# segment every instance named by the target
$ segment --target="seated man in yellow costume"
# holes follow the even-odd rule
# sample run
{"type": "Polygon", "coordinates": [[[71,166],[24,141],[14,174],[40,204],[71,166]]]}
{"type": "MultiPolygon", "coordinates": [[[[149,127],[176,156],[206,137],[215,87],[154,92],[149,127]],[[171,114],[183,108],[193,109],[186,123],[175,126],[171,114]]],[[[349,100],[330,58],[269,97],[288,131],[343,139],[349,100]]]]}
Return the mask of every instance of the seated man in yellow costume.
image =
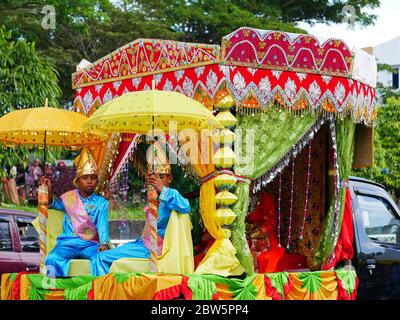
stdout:
{"type": "MultiPolygon", "coordinates": [[[[104,197],[94,194],[95,189],[98,181],[97,170],[97,165],[92,155],[89,150],[83,150],[75,161],[77,171],[74,183],[78,189],[66,192],[56,201],[51,202],[50,207],[57,210],[62,210],[68,214],[64,215],[62,233],[57,239],[57,243],[53,250],[48,254],[45,264],[49,276],[64,277],[68,275],[71,260],[75,258],[89,259],[91,260],[100,252],[108,249],[109,232],[108,227],[108,201],[104,197]]],[[[42,177],[40,181],[41,184],[47,184],[50,199],[52,195],[50,178],[42,177]]],[[[93,274],[93,262],[91,266],[93,274]]]]}
{"type": "MultiPolygon", "coordinates": [[[[158,202],[159,200],[157,225],[158,233],[158,256],[162,255],[164,238],[171,215],[173,210],[181,214],[188,214],[191,208],[188,200],[182,197],[177,190],[168,187],[172,181],[171,166],[164,152],[159,144],[155,142],[155,146],[159,158],[164,158],[164,161],[156,163],[150,166],[146,178],[147,185],[153,186],[158,195],[158,202]]],[[[108,273],[113,262],[122,258],[135,258],[150,259],[150,227],[147,218],[142,237],[113,249],[99,253],[94,260],[94,275],[104,275],[108,273]]],[[[145,209],[146,216],[149,214],[147,206],[145,209]]],[[[177,265],[180,262],[176,261],[177,265]]]]}

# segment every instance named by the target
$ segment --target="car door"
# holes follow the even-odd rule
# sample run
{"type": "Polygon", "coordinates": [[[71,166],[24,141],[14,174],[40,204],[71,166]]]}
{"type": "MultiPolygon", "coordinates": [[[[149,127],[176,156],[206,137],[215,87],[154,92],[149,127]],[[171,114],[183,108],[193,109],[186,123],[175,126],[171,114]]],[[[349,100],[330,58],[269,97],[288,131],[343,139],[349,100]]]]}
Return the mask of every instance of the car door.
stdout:
{"type": "Polygon", "coordinates": [[[400,298],[400,218],[397,210],[393,205],[386,192],[379,191],[374,193],[369,189],[364,191],[359,188],[356,193],[353,205],[356,209],[355,213],[356,243],[358,274],[360,283],[359,290],[359,298],[366,299],[388,299],[400,298]]]}
{"type": "Polygon", "coordinates": [[[39,253],[40,249],[39,244],[39,236],[36,230],[32,224],[33,217],[22,216],[14,216],[14,220],[18,231],[21,249],[19,253],[24,271],[39,272],[40,255],[39,253]]]}
{"type": "Polygon", "coordinates": [[[0,213],[0,275],[4,273],[10,273],[23,271],[23,267],[21,261],[20,256],[17,249],[18,245],[18,238],[16,232],[14,228],[14,223],[12,217],[9,215],[0,213]]]}

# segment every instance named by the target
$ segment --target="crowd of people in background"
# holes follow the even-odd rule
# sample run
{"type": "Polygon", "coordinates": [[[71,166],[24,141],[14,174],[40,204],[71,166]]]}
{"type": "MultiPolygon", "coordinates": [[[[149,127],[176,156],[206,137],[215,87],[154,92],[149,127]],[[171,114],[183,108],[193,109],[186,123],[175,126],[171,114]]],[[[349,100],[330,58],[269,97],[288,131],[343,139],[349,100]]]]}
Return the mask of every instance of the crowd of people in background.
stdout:
{"type": "Polygon", "coordinates": [[[39,159],[35,159],[25,168],[21,165],[10,166],[3,168],[4,175],[1,179],[2,185],[2,197],[1,201],[16,204],[14,205],[27,204],[37,204],[37,194],[40,177],[45,174],[51,180],[53,188],[53,194],[58,197],[62,194],[70,190],[74,189],[73,180],[76,168],[67,166],[64,161],[60,161],[56,164],[46,164],[44,168],[39,159]]]}

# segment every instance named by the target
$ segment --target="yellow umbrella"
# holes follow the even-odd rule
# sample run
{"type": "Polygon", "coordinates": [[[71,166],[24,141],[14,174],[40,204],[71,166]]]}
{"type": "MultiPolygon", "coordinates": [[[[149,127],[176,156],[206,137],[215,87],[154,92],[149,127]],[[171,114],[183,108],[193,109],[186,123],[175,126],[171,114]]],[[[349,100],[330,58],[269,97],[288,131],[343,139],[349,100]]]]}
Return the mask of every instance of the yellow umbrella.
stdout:
{"type": "MultiPolygon", "coordinates": [[[[82,125],[87,121],[87,117],[78,113],[61,109],[51,108],[47,106],[47,98],[44,107],[17,110],[9,113],[0,118],[0,140],[6,144],[27,145],[42,145],[44,148],[44,166],[46,162],[46,145],[70,147],[72,146],[95,145],[100,144],[102,140],[99,136],[92,135],[82,131],[82,125]]],[[[40,250],[40,269],[43,274],[46,270],[44,265],[46,252],[47,218],[48,194],[47,186],[39,186],[38,195],[40,250]]]]}
{"type": "Polygon", "coordinates": [[[191,99],[180,93],[174,92],[152,90],[150,91],[142,91],[127,93],[106,103],[92,114],[87,123],[84,124],[83,128],[93,132],[97,130],[108,133],[112,132],[116,132],[145,134],[154,128],[160,129],[165,131],[169,129],[169,121],[176,121],[178,131],[188,128],[198,130],[206,128],[224,128],[210,111],[201,104],[195,100],[191,99]]]}
{"type": "Polygon", "coordinates": [[[0,140],[7,143],[21,145],[33,145],[70,146],[78,146],[96,144],[101,143],[101,138],[97,136],[82,131],[82,125],[87,121],[87,117],[79,113],[45,106],[46,107],[33,108],[18,110],[9,113],[0,118],[0,140]]]}
{"type": "MultiPolygon", "coordinates": [[[[165,131],[169,130],[170,121],[176,122],[176,128],[179,132],[183,129],[190,129],[199,130],[207,128],[224,128],[210,111],[198,102],[180,93],[154,90],[154,81],[153,83],[153,90],[127,93],[106,103],[92,114],[88,121],[83,128],[93,132],[100,131],[109,133],[116,132],[146,134],[155,128],[165,131]]],[[[157,272],[156,262],[157,260],[157,220],[158,216],[157,209],[158,206],[157,195],[153,188],[148,188],[148,193],[149,209],[148,222],[150,226],[150,271],[157,272]]]]}

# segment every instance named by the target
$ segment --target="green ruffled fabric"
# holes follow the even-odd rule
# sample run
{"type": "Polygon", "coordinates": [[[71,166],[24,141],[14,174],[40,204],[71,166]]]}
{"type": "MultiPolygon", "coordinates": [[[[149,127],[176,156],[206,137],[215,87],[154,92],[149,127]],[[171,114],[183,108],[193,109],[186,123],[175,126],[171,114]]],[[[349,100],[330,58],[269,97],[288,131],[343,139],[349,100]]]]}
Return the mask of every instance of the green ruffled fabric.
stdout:
{"type": "Polygon", "coordinates": [[[228,285],[229,289],[232,293],[234,300],[255,300],[257,296],[257,290],[252,283],[257,274],[252,274],[254,275],[249,276],[244,279],[228,278],[220,276],[214,275],[201,275],[202,279],[207,279],[215,283],[228,285]]]}
{"type": "MultiPolygon", "coordinates": [[[[82,276],[62,279],[58,278],[56,279],[43,276],[39,274],[29,274],[28,277],[31,283],[29,295],[29,300],[44,300],[45,294],[49,292],[53,289],[68,289],[68,293],[70,298],[82,299],[83,292],[88,288],[87,285],[92,283],[92,281],[97,278],[93,276],[82,276]],[[72,290],[77,289],[76,292],[72,290]],[[84,288],[81,287],[86,285],[84,288]]],[[[85,299],[87,299],[87,292],[91,289],[87,290],[85,299]]]]}
{"type": "MultiPolygon", "coordinates": [[[[353,157],[354,147],[355,124],[349,119],[335,121],[338,163],[339,165],[339,174],[340,180],[348,180],[351,170],[353,157]]],[[[322,265],[333,252],[338,240],[332,241],[332,234],[334,231],[334,219],[335,215],[334,208],[334,199],[332,199],[330,205],[327,216],[325,218],[323,224],[323,229],[320,240],[318,243],[313,260],[316,265],[322,265]]],[[[339,230],[341,230],[342,218],[343,218],[345,197],[346,195],[345,188],[341,188],[339,195],[340,206],[339,213],[339,230]]]]}
{"type": "Polygon", "coordinates": [[[189,288],[192,292],[192,300],[212,300],[214,294],[215,294],[216,290],[216,286],[215,282],[211,281],[203,276],[202,275],[198,275],[192,274],[194,275],[188,275],[189,280],[188,281],[188,286],[189,288]]]}
{"type": "Polygon", "coordinates": [[[120,284],[127,282],[130,278],[130,277],[135,276],[139,276],[143,274],[144,273],[138,272],[134,272],[130,273],[113,273],[113,278],[116,279],[117,283],[120,284]]]}
{"type": "Polygon", "coordinates": [[[348,296],[351,296],[356,288],[356,284],[357,278],[356,272],[353,270],[349,270],[339,269],[335,271],[337,277],[342,283],[342,285],[348,296]]]}
{"type": "Polygon", "coordinates": [[[249,184],[241,183],[236,184],[235,194],[238,199],[234,205],[232,209],[235,213],[237,217],[232,225],[232,231],[231,240],[233,245],[237,251],[236,255],[241,264],[249,275],[254,274],[254,265],[252,256],[245,235],[245,221],[247,213],[249,202],[249,184]]]}
{"type": "Polygon", "coordinates": [[[282,296],[282,300],[285,300],[285,286],[288,284],[289,280],[289,273],[287,272],[278,272],[276,273],[271,273],[265,274],[271,281],[272,287],[275,288],[278,293],[282,296]]]}
{"type": "Polygon", "coordinates": [[[69,289],[65,289],[64,294],[65,300],[87,300],[88,298],[88,293],[92,288],[92,281],[89,282],[76,288],[69,289]]]}
{"type": "Polygon", "coordinates": [[[319,272],[304,272],[299,274],[299,278],[302,282],[302,287],[307,289],[308,292],[313,293],[321,291],[322,283],[321,273],[319,272]]]}

